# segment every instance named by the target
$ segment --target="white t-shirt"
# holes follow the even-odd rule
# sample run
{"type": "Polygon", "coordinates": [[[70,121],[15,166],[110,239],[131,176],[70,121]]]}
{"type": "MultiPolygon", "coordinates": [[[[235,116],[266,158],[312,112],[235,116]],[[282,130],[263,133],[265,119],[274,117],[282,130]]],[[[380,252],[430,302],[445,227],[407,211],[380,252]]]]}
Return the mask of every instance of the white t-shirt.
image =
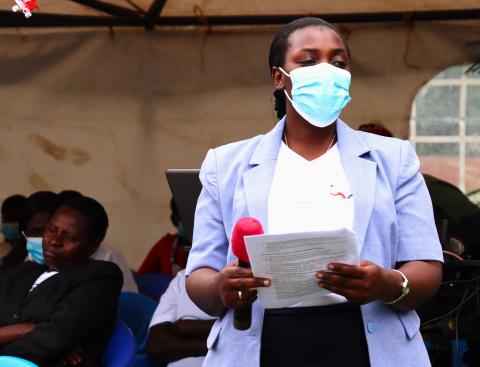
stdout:
{"type": "MultiPolygon", "coordinates": [[[[174,322],[181,319],[202,320],[213,320],[215,318],[205,313],[196,306],[189,298],[185,286],[185,268],[177,273],[174,279],[170,282],[169,286],[160,299],[160,301],[155,311],[150,324],[150,328],[156,325],[167,322],[174,322]]],[[[168,367],[201,367],[203,363],[204,357],[189,357],[168,364],[168,367]]]]}
{"type": "MultiPolygon", "coordinates": [[[[339,151],[336,144],[322,156],[311,161],[307,160],[289,148],[282,142],[278,157],[269,197],[268,208],[268,233],[273,234],[303,232],[311,231],[330,230],[342,228],[353,229],[354,209],[354,199],[341,162],[339,151]]],[[[295,306],[305,306],[322,305],[347,301],[343,296],[331,294],[313,302],[304,302],[295,306]]]]}
{"type": "Polygon", "coordinates": [[[30,292],[40,284],[51,277],[59,273],[56,271],[49,271],[51,272],[45,271],[47,272],[42,273],[35,281],[29,291],[30,292]]]}

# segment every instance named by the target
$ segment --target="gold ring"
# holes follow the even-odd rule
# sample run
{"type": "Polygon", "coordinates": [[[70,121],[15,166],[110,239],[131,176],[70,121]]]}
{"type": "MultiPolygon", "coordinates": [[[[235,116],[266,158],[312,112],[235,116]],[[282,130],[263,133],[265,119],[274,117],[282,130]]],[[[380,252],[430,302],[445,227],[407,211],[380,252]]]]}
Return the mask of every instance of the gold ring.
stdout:
{"type": "Polygon", "coordinates": [[[239,290],[238,293],[239,300],[242,300],[243,299],[243,295],[241,290],[239,290]]]}

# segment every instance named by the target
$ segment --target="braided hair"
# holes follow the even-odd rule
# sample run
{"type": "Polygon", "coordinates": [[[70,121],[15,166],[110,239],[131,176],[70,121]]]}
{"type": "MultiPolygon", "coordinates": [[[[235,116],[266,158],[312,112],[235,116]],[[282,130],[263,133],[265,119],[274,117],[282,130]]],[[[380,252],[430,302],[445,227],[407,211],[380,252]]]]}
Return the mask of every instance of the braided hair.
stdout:
{"type": "MultiPolygon", "coordinates": [[[[285,56],[289,43],[289,38],[292,33],[299,29],[312,26],[326,27],[334,31],[338,35],[345,45],[348,55],[350,53],[345,41],[337,28],[323,19],[314,17],[305,17],[303,18],[297,19],[289,23],[281,28],[274,38],[271,44],[269,54],[269,66],[271,71],[274,66],[279,67],[283,67],[285,62],[285,56]]],[[[282,118],[286,113],[286,98],[283,90],[276,90],[273,92],[274,98],[274,108],[277,113],[277,118],[282,118]]]]}

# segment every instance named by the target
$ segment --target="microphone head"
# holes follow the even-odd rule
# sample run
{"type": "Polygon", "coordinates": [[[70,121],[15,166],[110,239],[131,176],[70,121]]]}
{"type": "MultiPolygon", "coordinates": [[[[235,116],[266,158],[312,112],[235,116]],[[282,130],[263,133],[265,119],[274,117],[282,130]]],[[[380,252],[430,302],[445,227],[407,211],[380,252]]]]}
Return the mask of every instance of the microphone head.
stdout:
{"type": "Polygon", "coordinates": [[[239,259],[241,261],[245,263],[249,263],[249,259],[245,244],[244,236],[259,235],[264,233],[263,228],[260,222],[256,219],[252,217],[244,217],[239,219],[235,225],[232,234],[232,240],[231,238],[233,252],[239,259]]]}

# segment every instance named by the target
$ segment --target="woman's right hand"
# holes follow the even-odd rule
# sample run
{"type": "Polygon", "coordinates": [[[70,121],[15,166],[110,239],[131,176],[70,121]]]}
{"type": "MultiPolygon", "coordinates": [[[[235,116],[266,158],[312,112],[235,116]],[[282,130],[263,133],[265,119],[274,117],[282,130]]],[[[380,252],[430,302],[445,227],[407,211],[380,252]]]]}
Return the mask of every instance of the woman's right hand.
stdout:
{"type": "Polygon", "coordinates": [[[223,270],[217,273],[216,279],[218,292],[220,298],[224,306],[228,308],[237,309],[242,308],[251,304],[257,299],[257,287],[266,287],[270,286],[271,282],[269,279],[263,278],[254,278],[251,268],[246,268],[238,266],[238,262],[236,261],[226,266],[223,270]]]}

